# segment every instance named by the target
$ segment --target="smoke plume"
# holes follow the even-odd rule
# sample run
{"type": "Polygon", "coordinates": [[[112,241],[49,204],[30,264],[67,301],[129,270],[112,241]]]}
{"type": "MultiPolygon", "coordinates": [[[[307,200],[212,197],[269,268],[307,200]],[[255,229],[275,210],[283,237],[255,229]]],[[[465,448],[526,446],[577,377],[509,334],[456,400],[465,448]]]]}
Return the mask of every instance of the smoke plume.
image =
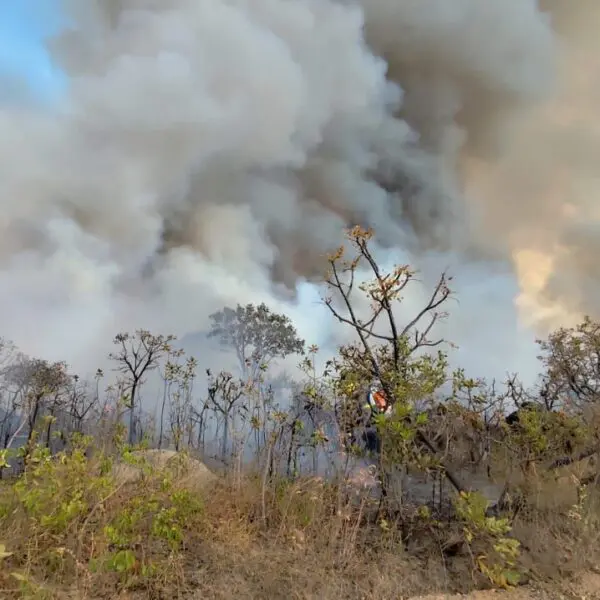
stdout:
{"type": "Polygon", "coordinates": [[[598,268],[594,259],[598,215],[591,198],[597,182],[593,173],[598,147],[598,84],[592,81],[600,8],[592,1],[477,0],[363,0],[359,3],[322,0],[62,0],[70,27],[48,45],[54,59],[67,78],[68,88],[58,105],[42,109],[13,102],[0,107],[2,333],[29,351],[91,367],[113,332],[138,326],[181,334],[206,327],[207,314],[227,303],[264,301],[294,317],[308,341],[326,342],[312,286],[323,270],[323,254],[341,242],[343,227],[358,223],[375,228],[384,258],[399,256],[432,274],[449,265],[457,275],[461,303],[452,332],[460,343],[483,344],[498,336],[490,361],[520,356],[515,344],[530,342],[531,334],[520,330],[513,299],[532,324],[544,328],[596,306],[598,268]],[[513,268],[521,287],[513,286],[513,268]]]}
{"type": "Polygon", "coordinates": [[[558,82],[554,92],[513,134],[510,150],[492,165],[472,170],[470,182],[484,215],[483,236],[504,240],[503,248],[511,254],[521,288],[517,304],[526,320],[543,332],[560,325],[571,325],[585,314],[599,318],[600,271],[595,258],[598,250],[600,214],[597,204],[599,188],[597,171],[600,154],[600,78],[600,44],[597,33],[600,22],[600,4],[589,0],[574,4],[557,0],[543,0],[541,6],[551,14],[557,46],[556,70],[558,82]]]}

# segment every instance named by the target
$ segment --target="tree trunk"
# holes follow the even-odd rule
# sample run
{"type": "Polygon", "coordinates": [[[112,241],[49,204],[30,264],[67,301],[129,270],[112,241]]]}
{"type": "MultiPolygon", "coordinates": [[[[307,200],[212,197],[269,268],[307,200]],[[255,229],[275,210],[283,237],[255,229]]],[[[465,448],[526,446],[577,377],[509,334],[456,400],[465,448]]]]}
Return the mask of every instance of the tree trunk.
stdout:
{"type": "Polygon", "coordinates": [[[46,448],[50,450],[51,450],[51,446],[50,442],[51,438],[51,432],[53,421],[53,413],[51,412],[49,416],[48,424],[46,432],[46,448]]]}
{"type": "Polygon", "coordinates": [[[223,431],[222,444],[221,452],[223,461],[226,462],[228,444],[229,424],[229,414],[225,414],[224,417],[223,431]]]}
{"type": "Polygon", "coordinates": [[[163,435],[164,421],[164,414],[167,396],[167,384],[165,381],[163,392],[162,404],[161,408],[160,417],[159,436],[158,449],[162,448],[163,435]]]}
{"type": "Polygon", "coordinates": [[[137,381],[134,381],[132,385],[131,394],[131,400],[130,414],[129,425],[129,432],[128,439],[129,445],[133,445],[135,441],[135,405],[137,386],[137,381]]]}
{"type": "MultiPolygon", "coordinates": [[[[288,478],[292,478],[292,467],[294,447],[295,446],[296,430],[295,426],[292,426],[291,429],[289,446],[288,451],[287,462],[286,469],[288,478]]],[[[294,477],[297,475],[294,473],[294,477]]]]}

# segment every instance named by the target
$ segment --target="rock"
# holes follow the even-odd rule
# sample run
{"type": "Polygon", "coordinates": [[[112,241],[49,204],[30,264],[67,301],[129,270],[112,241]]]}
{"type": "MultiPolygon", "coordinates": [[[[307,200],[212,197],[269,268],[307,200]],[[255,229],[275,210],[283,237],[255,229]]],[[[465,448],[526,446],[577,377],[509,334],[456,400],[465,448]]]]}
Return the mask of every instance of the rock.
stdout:
{"type": "MultiPolygon", "coordinates": [[[[153,450],[136,451],[132,453],[135,457],[145,461],[154,469],[170,473],[178,486],[196,490],[204,489],[217,481],[217,476],[208,469],[202,462],[187,455],[170,450],[153,450]]],[[[143,476],[143,467],[121,462],[114,466],[113,473],[117,481],[121,484],[133,483],[140,480],[143,476]]]]}

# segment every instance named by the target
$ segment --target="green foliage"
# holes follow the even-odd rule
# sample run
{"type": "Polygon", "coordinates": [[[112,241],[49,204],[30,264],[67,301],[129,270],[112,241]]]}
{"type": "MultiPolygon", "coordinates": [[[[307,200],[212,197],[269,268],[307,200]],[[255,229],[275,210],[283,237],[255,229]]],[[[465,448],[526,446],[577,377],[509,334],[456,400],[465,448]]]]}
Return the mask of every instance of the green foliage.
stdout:
{"type": "Polygon", "coordinates": [[[125,574],[142,569],[148,575],[156,566],[143,557],[147,552],[139,550],[153,544],[164,545],[171,555],[180,551],[186,535],[202,516],[204,511],[202,501],[187,490],[173,488],[172,473],[166,471],[157,472],[149,464],[132,453],[127,453],[126,458],[128,462],[144,469],[146,477],[144,493],[131,498],[121,506],[119,510],[105,527],[103,531],[110,548],[102,562],[107,570],[125,574]]]}
{"type": "Polygon", "coordinates": [[[106,568],[111,571],[114,571],[118,573],[125,573],[134,570],[137,562],[134,552],[127,549],[125,550],[119,550],[111,555],[106,562],[106,568]]]}
{"type": "Polygon", "coordinates": [[[1,449],[3,450],[0,450],[0,471],[9,467],[8,459],[9,457],[9,450],[5,449],[1,449]]]}
{"type": "Polygon", "coordinates": [[[111,490],[112,480],[101,472],[89,473],[85,450],[90,441],[88,437],[74,436],[70,452],[61,452],[53,458],[46,447],[35,447],[31,453],[29,461],[29,467],[25,473],[13,486],[14,502],[28,520],[33,530],[43,530],[53,535],[59,535],[66,532],[74,522],[81,520],[93,504],[111,490]]]}
{"type": "Polygon", "coordinates": [[[570,415],[564,412],[547,411],[540,408],[535,410],[529,409],[522,409],[519,413],[518,427],[507,428],[510,442],[513,449],[521,459],[531,461],[538,461],[550,460],[573,452],[576,447],[584,446],[590,435],[589,429],[581,415],[576,414],[570,415]]]}
{"type": "MultiPolygon", "coordinates": [[[[436,462],[416,443],[418,432],[427,425],[428,415],[418,407],[434,405],[436,394],[447,379],[447,355],[440,351],[433,354],[413,355],[407,337],[400,342],[402,369],[397,368],[389,346],[372,344],[371,352],[378,365],[384,387],[393,399],[393,409],[390,415],[378,415],[374,420],[382,441],[384,464],[418,464],[420,468],[430,468],[436,462]]],[[[341,417],[351,423],[359,421],[360,417],[351,413],[364,402],[360,396],[365,396],[373,378],[369,360],[355,343],[341,347],[339,358],[331,362],[330,368],[334,381],[333,386],[340,400],[341,417]]]]}
{"type": "Polygon", "coordinates": [[[180,553],[186,539],[200,525],[204,512],[203,502],[188,490],[175,487],[173,470],[154,468],[136,448],[123,444],[120,462],[142,470],[143,478],[138,484],[130,484],[129,494],[122,494],[123,485],[113,476],[113,458],[100,455],[91,462],[84,453],[90,444],[90,437],[74,436],[69,450],[51,457],[48,448],[37,446],[32,449],[26,472],[13,483],[4,487],[0,499],[0,529],[13,532],[10,551],[0,544],[0,560],[11,562],[10,567],[18,577],[23,596],[36,586],[35,581],[22,571],[36,564],[57,576],[64,571],[64,562],[73,558],[81,569],[88,568],[91,577],[114,572],[121,586],[140,585],[140,577],[145,578],[143,585],[151,587],[154,576],[167,577],[167,563],[180,553]],[[17,537],[14,529],[17,525],[22,533],[17,537]]]}
{"type": "Polygon", "coordinates": [[[511,524],[507,518],[500,518],[493,516],[487,516],[487,510],[489,506],[487,499],[477,492],[462,492],[455,501],[456,515],[463,525],[463,532],[465,541],[471,549],[471,553],[475,558],[475,563],[480,572],[489,579],[494,586],[507,587],[517,585],[521,577],[517,567],[520,545],[519,541],[509,536],[511,529],[511,524]]]}
{"type": "Polygon", "coordinates": [[[119,572],[131,571],[139,564],[144,564],[143,556],[137,553],[135,549],[151,543],[164,543],[171,553],[180,550],[185,537],[186,528],[193,524],[203,512],[203,504],[186,490],[172,491],[168,482],[164,481],[159,492],[144,496],[132,498],[124,505],[104,529],[104,533],[111,549],[105,559],[106,569],[119,572]]]}

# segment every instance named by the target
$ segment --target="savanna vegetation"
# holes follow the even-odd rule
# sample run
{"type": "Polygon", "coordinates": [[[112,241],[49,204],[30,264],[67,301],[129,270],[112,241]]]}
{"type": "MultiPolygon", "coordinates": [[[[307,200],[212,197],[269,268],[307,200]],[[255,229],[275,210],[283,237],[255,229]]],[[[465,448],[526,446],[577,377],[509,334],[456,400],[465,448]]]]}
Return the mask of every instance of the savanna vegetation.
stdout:
{"type": "Polygon", "coordinates": [[[332,315],[355,335],[334,356],[321,359],[319,349],[300,340],[291,320],[260,304],[225,308],[211,316],[211,337],[237,356],[239,373],[204,371],[201,357],[186,356],[173,336],[140,331],[115,336],[111,375],[98,371],[93,381],[83,381],[62,364],[23,356],[6,341],[2,349],[0,414],[0,588],[2,598],[401,598],[438,589],[453,590],[566,580],[598,564],[600,517],[597,454],[600,442],[600,324],[586,318],[577,328],[560,329],[539,343],[540,373],[537,385],[527,389],[515,374],[503,382],[485,381],[448,365],[451,342],[438,335],[452,296],[452,279],[443,274],[417,314],[406,314],[402,298],[417,274],[405,264],[386,272],[379,266],[370,249],[371,233],[357,228],[348,232],[347,244],[328,258],[326,303],[332,315]],[[372,419],[379,436],[379,453],[368,454],[361,435],[363,398],[374,381],[382,388],[392,410],[372,419]],[[162,383],[155,414],[142,410],[144,392],[154,379],[162,383]],[[297,355],[298,373],[283,375],[277,364],[297,355]],[[358,273],[365,267],[371,274],[365,281],[358,273]]]}

